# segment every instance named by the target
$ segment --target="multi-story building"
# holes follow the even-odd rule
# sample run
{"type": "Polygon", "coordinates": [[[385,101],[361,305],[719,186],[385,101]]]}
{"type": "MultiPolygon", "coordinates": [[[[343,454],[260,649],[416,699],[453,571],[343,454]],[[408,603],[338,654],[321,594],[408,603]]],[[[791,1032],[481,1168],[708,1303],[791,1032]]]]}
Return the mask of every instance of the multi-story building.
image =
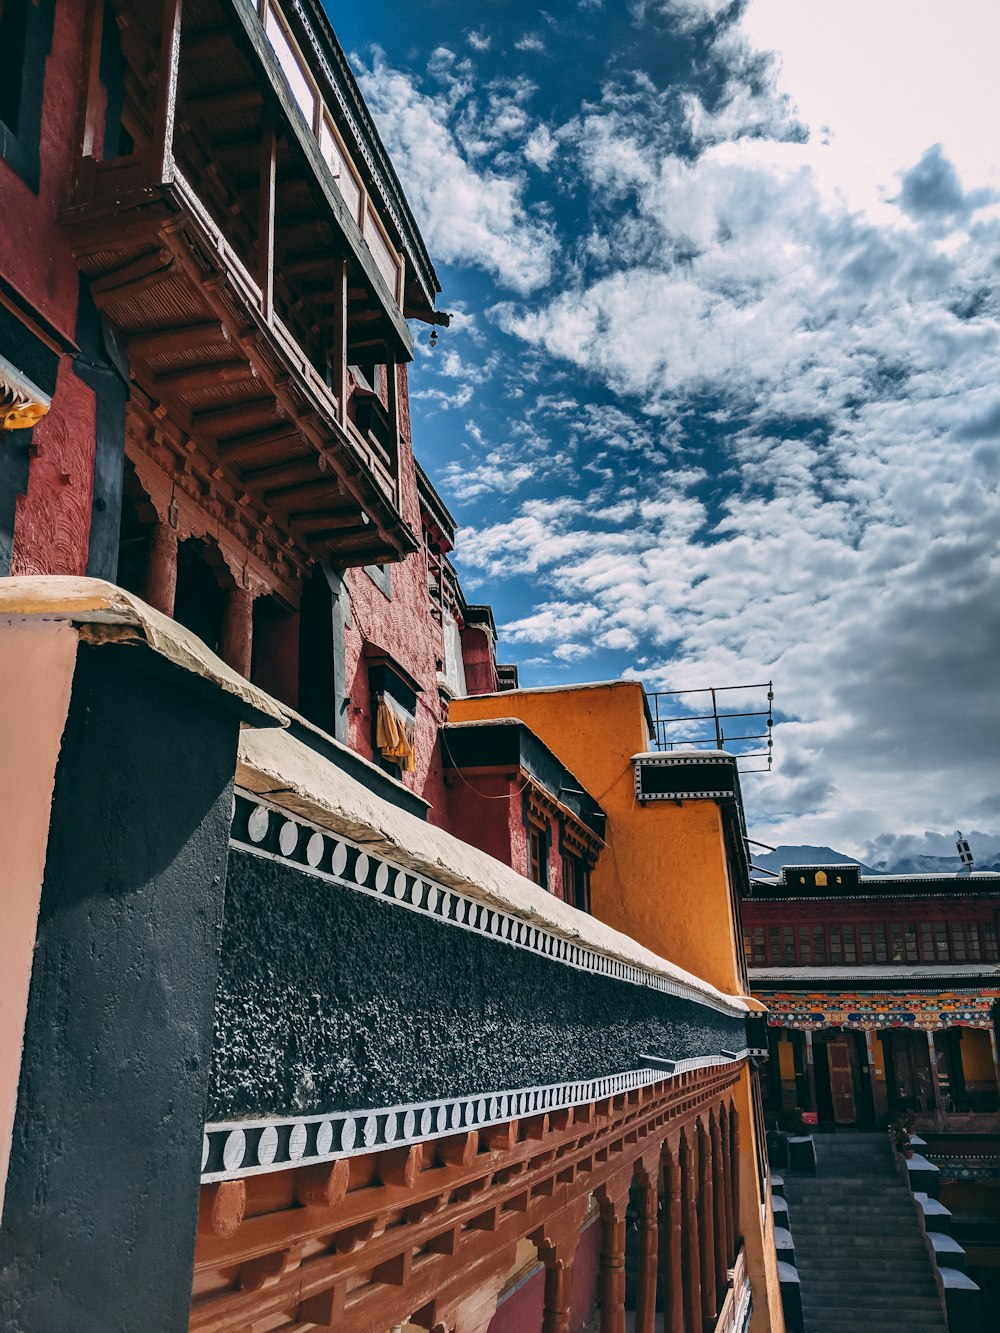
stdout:
{"type": "Polygon", "coordinates": [[[660,1310],[670,1332],[782,1328],[753,1053],[762,1049],[761,1021],[740,960],[738,891],[747,873],[734,760],[649,753],[652,735],[639,686],[557,693],[514,691],[516,671],[497,665],[491,610],[467,603],[449,559],[455,524],[413,457],[406,384],[414,324],[441,325],[434,269],[320,0],[2,0],[0,27],[0,569],[5,930],[0,934],[0,1324],[16,1333],[62,1328],[292,1330],[575,1333],[597,1318],[604,1333],[623,1333],[627,1307],[650,1333],[660,1310]]]}
{"type": "Polygon", "coordinates": [[[757,879],[743,905],[743,924],[752,993],[768,1008],[770,1058],[764,1082],[765,1107],[777,1119],[802,1117],[823,1129],[877,1127],[906,1112],[925,1143],[921,1151],[939,1171],[941,1203],[953,1213],[948,1227],[967,1249],[967,1265],[990,1300],[1000,1294],[1000,1067],[996,1024],[1000,1011],[1000,875],[995,873],[906,875],[868,875],[855,864],[786,866],[775,879],[757,879]]]}

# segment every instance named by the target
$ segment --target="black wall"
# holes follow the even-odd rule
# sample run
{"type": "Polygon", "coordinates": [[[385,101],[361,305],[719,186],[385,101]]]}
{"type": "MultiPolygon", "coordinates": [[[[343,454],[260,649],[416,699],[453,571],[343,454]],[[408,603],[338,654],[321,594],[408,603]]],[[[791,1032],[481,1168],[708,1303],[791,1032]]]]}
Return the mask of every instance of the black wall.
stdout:
{"type": "Polygon", "coordinates": [[[212,1025],[238,723],[218,702],[191,694],[142,647],[80,647],[57,777],[31,984],[15,1132],[0,1240],[0,1327],[7,1333],[172,1333],[187,1328],[212,1025]]]}
{"type": "Polygon", "coordinates": [[[319,878],[235,848],[230,853],[209,1118],[302,1114],[385,1106],[598,1077],[637,1069],[645,1052],[676,1058],[742,1050],[746,1044],[745,1022],[690,1000],[588,972],[319,878]]]}

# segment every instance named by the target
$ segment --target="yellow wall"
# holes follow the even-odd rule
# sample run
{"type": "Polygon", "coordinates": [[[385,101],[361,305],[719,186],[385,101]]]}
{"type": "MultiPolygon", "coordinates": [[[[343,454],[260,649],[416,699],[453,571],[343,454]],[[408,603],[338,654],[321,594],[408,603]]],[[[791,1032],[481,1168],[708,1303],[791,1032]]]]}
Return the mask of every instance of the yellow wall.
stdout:
{"type": "Polygon", "coordinates": [[[715,801],[654,801],[641,806],[635,798],[633,755],[650,749],[642,686],[635,682],[615,682],[602,685],[538,691],[518,691],[453,700],[449,714],[452,721],[508,717],[520,717],[561,760],[603,808],[608,818],[608,841],[592,877],[592,909],[595,916],[728,993],[743,994],[739,963],[742,944],[733,923],[721,815],[715,801]]]}
{"type": "Polygon", "coordinates": [[[780,1041],[778,1049],[780,1078],[784,1081],[794,1082],[796,1076],[794,1061],[794,1047],[790,1033],[783,1030],[780,1035],[780,1041]]]}
{"type": "MultiPolygon", "coordinates": [[[[592,877],[592,907],[594,915],[728,994],[743,994],[740,977],[741,933],[733,913],[721,815],[715,801],[653,801],[642,807],[635,798],[633,756],[650,748],[642,687],[634,681],[536,691],[524,690],[453,700],[449,712],[451,721],[518,717],[558,756],[608,816],[607,843],[592,877]]],[[[741,1221],[754,1296],[753,1333],[784,1333],[770,1203],[760,1196],[749,1071],[744,1067],[733,1097],[740,1116],[741,1221]],[[768,1204],[762,1224],[761,1202],[768,1204]]]]}
{"type": "Polygon", "coordinates": [[[962,1033],[961,1048],[961,1056],[964,1075],[966,1082],[995,1084],[995,1073],[989,1033],[984,1029],[965,1028],[962,1033]]]}

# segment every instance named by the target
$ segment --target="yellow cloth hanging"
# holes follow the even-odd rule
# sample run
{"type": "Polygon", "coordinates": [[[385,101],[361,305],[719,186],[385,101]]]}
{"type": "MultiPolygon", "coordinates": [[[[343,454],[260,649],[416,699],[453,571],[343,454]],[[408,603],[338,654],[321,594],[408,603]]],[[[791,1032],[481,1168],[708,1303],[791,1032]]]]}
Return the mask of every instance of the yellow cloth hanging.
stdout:
{"type": "Polygon", "coordinates": [[[378,697],[378,706],[376,726],[376,745],[384,758],[399,764],[404,772],[413,772],[415,768],[415,721],[388,696],[383,695],[378,697]]]}

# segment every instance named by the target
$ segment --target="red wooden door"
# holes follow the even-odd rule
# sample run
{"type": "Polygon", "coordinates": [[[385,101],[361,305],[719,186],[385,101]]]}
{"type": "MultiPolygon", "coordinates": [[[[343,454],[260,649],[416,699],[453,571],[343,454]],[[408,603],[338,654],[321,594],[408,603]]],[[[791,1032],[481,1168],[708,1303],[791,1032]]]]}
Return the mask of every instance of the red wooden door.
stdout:
{"type": "Polygon", "coordinates": [[[841,1124],[853,1124],[857,1118],[854,1072],[851,1047],[847,1038],[839,1037],[829,1042],[827,1049],[831,1091],[835,1122],[841,1124]]]}

